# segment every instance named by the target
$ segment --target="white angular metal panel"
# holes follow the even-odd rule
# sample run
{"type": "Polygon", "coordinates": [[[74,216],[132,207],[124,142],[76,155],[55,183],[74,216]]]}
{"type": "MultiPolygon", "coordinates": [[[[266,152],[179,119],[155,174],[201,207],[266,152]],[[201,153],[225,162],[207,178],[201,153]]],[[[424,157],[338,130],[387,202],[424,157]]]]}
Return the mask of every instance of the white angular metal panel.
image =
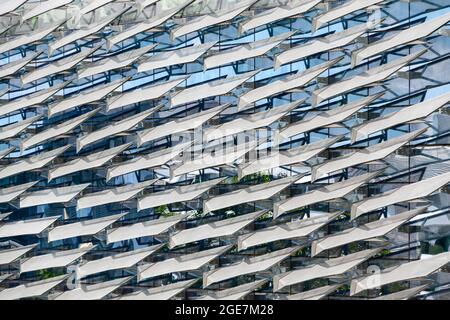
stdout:
{"type": "Polygon", "coordinates": [[[382,220],[375,221],[330,235],[314,241],[311,245],[311,256],[315,256],[325,250],[327,250],[353,242],[379,237],[383,236],[398,227],[415,217],[426,212],[427,207],[422,207],[417,209],[398,214],[382,220]]]}
{"type": "Polygon", "coordinates": [[[82,16],[91,12],[116,0],[91,0],[91,1],[82,7],[80,9],[80,15],[82,16]]]}
{"type": "Polygon", "coordinates": [[[295,31],[291,31],[276,36],[261,40],[240,45],[232,49],[217,52],[204,58],[204,70],[212,69],[219,66],[237,61],[251,58],[263,55],[267,52],[274,48],[290,37],[295,34],[295,31]]]}
{"type": "Polygon", "coordinates": [[[80,93],[69,97],[65,97],[62,100],[49,105],[48,108],[48,116],[51,117],[61,112],[67,111],[84,104],[88,104],[94,102],[103,98],[107,95],[112,92],[116,89],[124,84],[129,78],[125,78],[110,82],[91,89],[81,91],[80,93]]]}
{"type": "Polygon", "coordinates": [[[135,265],[139,262],[155,252],[161,248],[163,244],[146,247],[111,255],[100,259],[87,261],[77,265],[77,269],[76,276],[79,278],[83,278],[93,274],[99,273],[107,271],[119,269],[130,268],[135,265]]]}
{"type": "Polygon", "coordinates": [[[290,222],[267,227],[256,231],[240,235],[237,239],[238,250],[244,250],[251,247],[276,241],[294,238],[306,237],[310,234],[334,220],[338,216],[342,214],[342,212],[336,212],[338,213],[324,214],[310,218],[290,222]]]}
{"type": "Polygon", "coordinates": [[[180,281],[166,285],[158,287],[151,288],[138,290],[126,295],[121,295],[113,300],[166,300],[170,299],[178,294],[182,292],[199,280],[197,279],[193,279],[189,280],[180,281]]]}
{"type": "Polygon", "coordinates": [[[3,105],[0,111],[0,116],[1,116],[26,108],[43,103],[45,101],[62,89],[69,83],[67,82],[59,85],[53,86],[47,89],[41,90],[29,95],[15,99],[3,105]]]}
{"type": "Polygon", "coordinates": [[[190,214],[180,214],[172,217],[155,219],[123,226],[116,228],[112,228],[107,230],[107,244],[120,241],[142,237],[151,236],[156,236],[174,226],[182,220],[188,217],[190,214]]]}
{"type": "Polygon", "coordinates": [[[382,4],[385,0],[354,0],[346,2],[342,5],[332,9],[321,15],[313,17],[312,25],[311,30],[314,32],[327,23],[328,23],[345,16],[356,12],[356,11],[364,9],[373,6],[382,4]]]}
{"type": "Polygon", "coordinates": [[[107,38],[107,46],[109,50],[115,45],[133,36],[157,27],[165,22],[184,8],[193,2],[195,0],[185,0],[185,1],[173,8],[165,10],[158,9],[155,14],[147,21],[136,24],[123,31],[113,35],[107,38]]]}
{"type": "Polygon", "coordinates": [[[449,5],[442,1],[409,3],[400,1],[247,0],[157,1],[66,0],[44,1],[4,0],[0,9],[0,140],[0,201],[4,212],[0,213],[0,294],[9,298],[40,299],[290,299],[389,299],[406,299],[413,296],[426,300],[445,297],[446,269],[433,273],[444,264],[434,252],[447,251],[448,224],[447,173],[450,166],[447,84],[449,5]],[[397,291],[398,285],[376,288],[369,278],[374,264],[380,267],[383,283],[403,282],[413,289],[397,291]],[[63,272],[73,276],[54,286],[37,280],[63,272]],[[271,266],[277,253],[305,246],[293,256],[271,266]],[[199,288],[198,278],[203,272],[205,288],[199,288]],[[414,136],[427,126],[426,136],[414,136]],[[372,251],[357,252],[364,245],[372,251]],[[370,212],[364,219],[353,218],[370,212]],[[430,286],[420,292],[423,282],[430,286]]]}
{"type": "Polygon", "coordinates": [[[0,167],[0,179],[3,178],[15,175],[19,173],[41,168],[47,165],[61,154],[65,152],[71,146],[65,146],[33,156],[17,161],[11,164],[6,166],[0,167]]]}
{"type": "Polygon", "coordinates": [[[0,152],[0,159],[3,159],[4,158],[16,149],[14,146],[9,148],[8,148],[1,151],[0,152]]]}
{"type": "Polygon", "coordinates": [[[413,41],[418,40],[429,35],[450,21],[450,12],[434,19],[409,28],[398,33],[391,37],[382,39],[359,50],[352,52],[352,67],[356,66],[363,60],[379,54],[393,48],[403,45],[405,45],[413,41]]]}
{"type": "Polygon", "coordinates": [[[101,218],[91,219],[73,223],[66,224],[58,226],[49,231],[48,236],[48,242],[64,239],[81,236],[94,235],[98,233],[124,216],[127,213],[122,213],[120,214],[112,215],[101,218]]]}
{"type": "Polygon", "coordinates": [[[203,203],[203,212],[205,213],[229,207],[235,205],[253,201],[262,200],[267,199],[277,194],[290,185],[300,179],[305,175],[302,174],[298,175],[292,176],[252,186],[242,189],[226,193],[209,199],[203,203]]]}
{"type": "Polygon", "coordinates": [[[41,30],[39,29],[27,34],[15,37],[9,41],[0,44],[0,54],[1,54],[19,47],[25,45],[38,41],[43,39],[61,26],[61,24],[56,24],[41,30]]]}
{"type": "Polygon", "coordinates": [[[337,137],[320,140],[317,142],[286,150],[280,151],[273,151],[266,157],[247,163],[238,164],[238,178],[240,179],[248,175],[278,167],[301,163],[316,156],[321,152],[343,138],[341,135],[337,137]]]}
{"type": "Polygon", "coordinates": [[[264,86],[252,90],[239,97],[238,108],[239,110],[255,102],[264,98],[297,88],[300,88],[314,79],[329,68],[338,63],[342,59],[341,57],[330,61],[325,62],[316,66],[310,68],[303,71],[298,71],[296,74],[288,76],[280,80],[272,82],[264,86]]]}
{"type": "MultiPolygon", "coordinates": [[[[114,20],[130,9],[130,7],[128,7],[111,16],[109,16],[97,23],[87,28],[80,29],[62,37],[62,38],[58,39],[54,41],[48,45],[48,55],[51,56],[55,50],[59,49],[78,40],[85,38],[99,31],[109,24],[114,20]]],[[[89,6],[82,8],[81,12],[82,11],[86,11],[89,6]]],[[[91,8],[93,4],[100,2],[98,1],[94,1],[91,6],[91,8]]],[[[84,12],[80,14],[85,14],[84,12]]]]}
{"type": "Polygon", "coordinates": [[[384,80],[407,65],[428,51],[424,49],[393,61],[368,70],[368,71],[362,73],[348,79],[341,80],[333,84],[314,91],[312,97],[312,105],[315,106],[319,104],[323,101],[352,90],[355,90],[373,83],[384,80]]]}
{"type": "Polygon", "coordinates": [[[205,288],[214,283],[220,282],[228,279],[242,275],[260,272],[266,270],[279,263],[302,248],[300,247],[291,247],[275,251],[262,255],[245,258],[241,261],[228,266],[215,269],[204,273],[203,276],[203,287],[205,288]]]}
{"type": "Polygon", "coordinates": [[[172,203],[189,201],[194,199],[200,196],[207,191],[224,180],[226,178],[216,178],[218,179],[209,180],[205,182],[197,183],[188,185],[178,186],[172,189],[169,189],[164,191],[156,192],[138,199],[138,211],[149,208],[165,205],[172,203]]]}
{"type": "Polygon", "coordinates": [[[203,55],[214,46],[218,42],[214,41],[198,45],[191,46],[184,48],[173,50],[168,51],[161,53],[154,54],[143,59],[138,63],[138,72],[145,72],[156,69],[168,67],[174,65],[189,63],[195,61],[203,55]]]}
{"type": "Polygon", "coordinates": [[[24,208],[46,204],[59,203],[65,203],[70,201],[90,185],[90,183],[87,183],[79,185],[73,185],[65,187],[61,187],[50,189],[45,189],[26,193],[20,196],[19,207],[24,208]]]}
{"type": "Polygon", "coordinates": [[[10,76],[14,74],[29,63],[43,53],[39,51],[37,52],[33,52],[29,54],[23,58],[7,64],[6,65],[2,65],[2,67],[0,71],[0,78],[2,78],[10,76]]]}
{"type": "Polygon", "coordinates": [[[450,93],[445,93],[434,98],[423,101],[423,102],[406,107],[396,112],[389,113],[388,115],[380,117],[370,121],[365,122],[362,124],[352,128],[351,136],[352,142],[354,142],[360,139],[367,137],[371,134],[394,126],[406,123],[410,121],[427,117],[431,113],[444,106],[450,102],[450,93]]]}
{"type": "Polygon", "coordinates": [[[144,169],[155,167],[163,166],[173,158],[178,156],[183,150],[187,148],[191,145],[191,141],[180,143],[171,148],[164,149],[141,156],[134,157],[133,159],[108,167],[106,177],[107,180],[132,172],[144,169]]]}
{"type": "Polygon", "coordinates": [[[147,100],[151,100],[159,98],[185,80],[188,77],[182,77],[172,80],[166,81],[162,83],[146,87],[139,88],[134,90],[125,92],[120,94],[111,96],[107,100],[107,110],[110,111],[115,109],[147,100]]]}
{"type": "Polygon", "coordinates": [[[11,264],[9,263],[13,262],[30,251],[38,245],[37,243],[31,245],[23,246],[15,248],[0,250],[0,265],[7,264],[11,264]]]}
{"type": "Polygon", "coordinates": [[[49,0],[47,1],[43,1],[38,3],[31,9],[25,12],[24,13],[21,17],[22,22],[52,10],[66,5],[69,4],[75,0],[49,0]]]}
{"type": "Polygon", "coordinates": [[[89,49],[82,50],[82,51],[73,55],[57,60],[56,61],[35,69],[34,70],[23,75],[21,78],[22,85],[30,83],[45,77],[59,73],[74,67],[78,64],[84,59],[92,54],[100,48],[99,46],[89,49]]]}
{"type": "Polygon", "coordinates": [[[352,204],[351,211],[351,218],[354,219],[368,212],[387,206],[401,202],[408,201],[427,196],[442,187],[450,183],[450,171],[436,176],[413,183],[405,185],[395,189],[382,193],[352,204]]]}
{"type": "Polygon", "coordinates": [[[263,280],[259,280],[234,287],[214,292],[210,294],[199,297],[198,300],[238,300],[244,298],[254,290],[260,287],[268,281],[264,279],[263,280]]]}
{"type": "Polygon", "coordinates": [[[313,264],[304,268],[298,269],[275,275],[273,278],[273,291],[275,292],[279,291],[288,286],[310,280],[342,274],[357,266],[378,253],[382,250],[379,247],[374,249],[369,249],[361,251],[344,256],[327,260],[318,264],[313,264]]]}
{"type": "Polygon", "coordinates": [[[212,167],[218,167],[226,165],[231,165],[250,151],[257,147],[257,142],[253,141],[248,143],[243,143],[236,146],[231,146],[227,148],[220,146],[211,150],[206,150],[200,155],[191,160],[188,155],[185,160],[184,158],[182,163],[170,166],[170,177],[172,178],[192,172],[212,167]]]}
{"type": "Polygon", "coordinates": [[[139,266],[137,276],[138,282],[140,282],[151,277],[155,277],[169,273],[193,270],[197,269],[217,258],[222,254],[230,249],[231,245],[222,246],[177,257],[166,259],[162,261],[150,264],[139,266]]]}
{"type": "Polygon", "coordinates": [[[85,65],[77,71],[77,75],[78,79],[89,77],[95,75],[99,73],[103,73],[111,70],[123,68],[135,62],[145,54],[154,49],[158,44],[153,44],[138,49],[132,50],[116,55],[109,57],[93,62],[89,63],[85,65]]]}
{"type": "Polygon", "coordinates": [[[100,283],[87,285],[81,285],[81,287],[71,290],[65,291],[60,294],[56,294],[53,298],[55,300],[98,300],[103,298],[118,288],[125,283],[129,281],[133,277],[124,277],[100,283]]]}
{"type": "Polygon", "coordinates": [[[235,76],[228,76],[224,79],[216,80],[212,81],[202,84],[186,88],[177,93],[170,98],[170,104],[172,107],[197,101],[201,99],[223,95],[225,95],[251,78],[261,70],[256,70],[239,75],[235,76]]]}
{"type": "Polygon", "coordinates": [[[372,299],[375,300],[407,300],[410,298],[423,291],[428,287],[429,287],[429,283],[424,285],[417,286],[407,289],[403,290],[393,293],[379,296],[379,297],[372,299]]]}
{"type": "Polygon", "coordinates": [[[1,89],[0,92],[0,97],[1,97],[7,94],[10,90],[10,88],[6,87],[8,88],[1,89]]]}
{"type": "Polygon", "coordinates": [[[40,132],[33,135],[29,135],[20,141],[20,148],[21,152],[27,149],[42,143],[48,140],[57,138],[62,135],[66,134],[74,129],[80,125],[85,121],[96,114],[101,109],[96,109],[80,116],[71,119],[53,126],[46,130],[40,132]]]}
{"type": "Polygon", "coordinates": [[[355,295],[362,291],[400,281],[416,278],[424,277],[446,265],[450,262],[450,252],[444,252],[428,258],[402,264],[389,270],[383,271],[375,275],[369,275],[359,279],[352,280],[350,291],[350,295],[355,295]]]}
{"type": "Polygon", "coordinates": [[[206,142],[222,138],[226,136],[233,135],[238,133],[268,126],[277,121],[304,102],[304,100],[286,104],[267,111],[260,112],[247,116],[243,116],[222,124],[210,127],[203,130],[203,135],[206,142]]]}
{"type": "Polygon", "coordinates": [[[325,176],[330,173],[346,168],[373,161],[382,159],[394,152],[406,144],[423,134],[428,128],[424,128],[400,136],[371,146],[364,149],[355,151],[338,158],[332,159],[312,167],[311,180],[312,182],[325,176]]]}
{"type": "Polygon", "coordinates": [[[286,296],[286,300],[319,300],[324,298],[337,289],[342,285],[336,284],[335,285],[331,285],[319,287],[314,289],[302,292],[295,294],[288,295],[286,296]]]}
{"type": "Polygon", "coordinates": [[[139,183],[127,185],[106,190],[97,192],[91,193],[86,194],[77,200],[77,210],[98,206],[106,204],[118,202],[122,202],[130,199],[136,196],[140,193],[146,188],[150,186],[158,181],[156,178],[152,180],[146,181],[139,183]]]}
{"type": "Polygon", "coordinates": [[[263,12],[254,16],[239,24],[239,30],[241,34],[255,28],[287,18],[295,15],[299,15],[304,13],[310,10],[322,1],[320,0],[303,0],[299,2],[290,1],[286,5],[276,6],[275,8],[263,11],[263,12]]]}
{"type": "Polygon", "coordinates": [[[48,180],[52,180],[59,177],[83,170],[85,170],[98,167],[103,165],[113,158],[117,155],[121,153],[129,147],[132,143],[128,143],[102,151],[90,154],[86,156],[76,158],[73,160],[49,169],[48,174],[48,180]]]}
{"type": "Polygon", "coordinates": [[[380,171],[372,173],[369,173],[353,177],[347,180],[330,184],[320,188],[307,192],[303,194],[282,200],[274,203],[273,210],[274,218],[276,218],[287,212],[301,207],[342,197],[355,190],[362,185],[368,182],[380,173],[380,171]]]}
{"type": "Polygon", "coordinates": [[[0,15],[4,15],[15,10],[28,1],[29,0],[7,0],[2,3],[2,6],[0,10],[0,15]]]}
{"type": "Polygon", "coordinates": [[[43,295],[54,287],[58,285],[68,278],[68,275],[62,275],[60,276],[54,277],[47,279],[28,283],[14,287],[5,289],[0,292],[0,300],[13,300],[34,297],[43,295]]]}
{"type": "Polygon", "coordinates": [[[20,262],[20,273],[22,273],[45,269],[61,267],[65,267],[70,264],[74,261],[80,258],[89,251],[96,247],[91,244],[80,248],[60,251],[42,255],[33,256],[29,258],[23,259],[20,262]]]}
{"type": "Polygon", "coordinates": [[[0,128],[0,140],[3,140],[14,137],[24,130],[29,126],[43,117],[43,115],[36,115],[38,116],[31,117],[26,119],[0,128]]]}
{"type": "Polygon", "coordinates": [[[37,183],[39,181],[34,181],[28,183],[17,185],[13,185],[15,186],[0,189],[0,203],[5,203],[9,202],[13,200],[37,183]]]}
{"type": "Polygon", "coordinates": [[[246,0],[248,1],[238,2],[233,6],[218,10],[213,13],[204,15],[190,20],[183,24],[175,27],[171,31],[170,35],[172,40],[204,28],[210,27],[215,25],[232,19],[236,17],[253,5],[258,0],[246,0]]]}
{"type": "Polygon", "coordinates": [[[172,121],[166,123],[137,133],[137,141],[139,146],[149,141],[158,139],[164,137],[168,135],[180,133],[185,131],[192,130],[202,125],[206,122],[214,117],[226,109],[230,105],[225,104],[185,117],[172,121]]]}
{"type": "Polygon", "coordinates": [[[284,140],[303,133],[316,129],[328,126],[344,120],[368,105],[375,100],[379,98],[382,94],[377,94],[379,95],[370,96],[342,106],[333,109],[328,111],[321,112],[315,115],[308,116],[300,121],[292,123],[279,130],[275,131],[274,136],[274,140],[278,143],[284,140]]]}
{"type": "Polygon", "coordinates": [[[266,210],[262,210],[251,213],[242,215],[235,217],[201,225],[195,228],[185,229],[170,235],[168,246],[171,248],[193,242],[215,237],[220,237],[232,235],[248,225],[249,224],[268,211],[266,210]]]}
{"type": "Polygon", "coordinates": [[[275,56],[274,64],[274,68],[277,69],[283,65],[292,62],[314,55],[318,53],[328,51],[345,46],[354,41],[369,29],[374,27],[378,24],[375,20],[365,23],[359,24],[351,28],[346,29],[343,31],[339,32],[309,41],[304,44],[295,47],[284,51],[275,56]]]}
{"type": "Polygon", "coordinates": [[[131,129],[155,112],[157,112],[159,108],[157,107],[136,114],[130,117],[128,117],[109,126],[104,127],[98,130],[88,133],[77,138],[76,144],[77,146],[77,152],[80,152],[82,148],[86,146],[94,143],[105,138],[118,134],[131,129]]]}

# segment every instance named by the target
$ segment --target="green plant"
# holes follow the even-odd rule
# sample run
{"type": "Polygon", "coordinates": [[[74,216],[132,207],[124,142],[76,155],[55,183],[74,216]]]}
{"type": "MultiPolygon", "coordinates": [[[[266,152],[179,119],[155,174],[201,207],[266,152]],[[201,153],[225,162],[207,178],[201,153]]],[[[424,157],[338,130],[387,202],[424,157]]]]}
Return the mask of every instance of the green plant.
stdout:
{"type": "Polygon", "coordinates": [[[167,206],[168,205],[164,205],[157,207],[154,209],[155,213],[164,217],[170,217],[175,215],[176,214],[175,212],[171,212],[167,206]]]}
{"type": "Polygon", "coordinates": [[[41,280],[49,279],[50,278],[55,277],[62,274],[61,272],[57,272],[52,270],[46,269],[42,269],[37,272],[38,278],[41,280]]]}
{"type": "Polygon", "coordinates": [[[438,254],[444,252],[444,248],[440,245],[436,244],[435,245],[431,245],[429,248],[429,254],[436,255],[434,254],[438,254]]]}

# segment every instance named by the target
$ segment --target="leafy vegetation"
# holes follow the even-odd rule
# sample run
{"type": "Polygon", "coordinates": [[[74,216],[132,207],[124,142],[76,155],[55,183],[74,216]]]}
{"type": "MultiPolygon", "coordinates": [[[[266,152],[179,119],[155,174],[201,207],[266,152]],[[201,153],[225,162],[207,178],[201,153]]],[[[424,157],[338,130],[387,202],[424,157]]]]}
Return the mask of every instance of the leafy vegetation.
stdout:
{"type": "Polygon", "coordinates": [[[429,254],[435,255],[436,254],[442,253],[444,252],[444,248],[440,245],[436,244],[435,245],[431,245],[429,248],[429,254]]]}
{"type": "Polygon", "coordinates": [[[241,179],[239,179],[237,175],[236,175],[232,177],[228,180],[230,184],[236,184],[240,182],[247,183],[245,182],[250,182],[263,183],[270,182],[271,180],[271,175],[265,172],[260,172],[252,174],[246,176],[241,179]]]}
{"type": "Polygon", "coordinates": [[[162,216],[163,217],[170,217],[175,215],[176,214],[175,212],[171,212],[167,206],[168,205],[163,205],[158,207],[157,207],[154,209],[155,213],[162,216]]]}
{"type": "Polygon", "coordinates": [[[271,218],[273,216],[273,212],[269,210],[270,211],[268,211],[259,217],[257,220],[263,220],[271,218]]]}
{"type": "Polygon", "coordinates": [[[61,272],[57,272],[53,270],[46,269],[42,269],[37,272],[37,276],[39,280],[43,280],[55,277],[64,274],[61,272]]]}

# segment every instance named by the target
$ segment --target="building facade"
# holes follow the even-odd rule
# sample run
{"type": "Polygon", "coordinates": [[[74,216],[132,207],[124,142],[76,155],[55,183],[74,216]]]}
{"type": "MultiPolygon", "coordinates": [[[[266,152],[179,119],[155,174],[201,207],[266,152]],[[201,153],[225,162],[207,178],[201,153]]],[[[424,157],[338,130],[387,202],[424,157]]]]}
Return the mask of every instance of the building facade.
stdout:
{"type": "Polygon", "coordinates": [[[447,108],[450,101],[450,7],[447,0],[408,1],[386,0],[139,0],[131,1],[99,0],[4,0],[0,12],[0,299],[257,299],[450,299],[450,199],[447,186],[450,181],[450,119],[447,108]]]}

